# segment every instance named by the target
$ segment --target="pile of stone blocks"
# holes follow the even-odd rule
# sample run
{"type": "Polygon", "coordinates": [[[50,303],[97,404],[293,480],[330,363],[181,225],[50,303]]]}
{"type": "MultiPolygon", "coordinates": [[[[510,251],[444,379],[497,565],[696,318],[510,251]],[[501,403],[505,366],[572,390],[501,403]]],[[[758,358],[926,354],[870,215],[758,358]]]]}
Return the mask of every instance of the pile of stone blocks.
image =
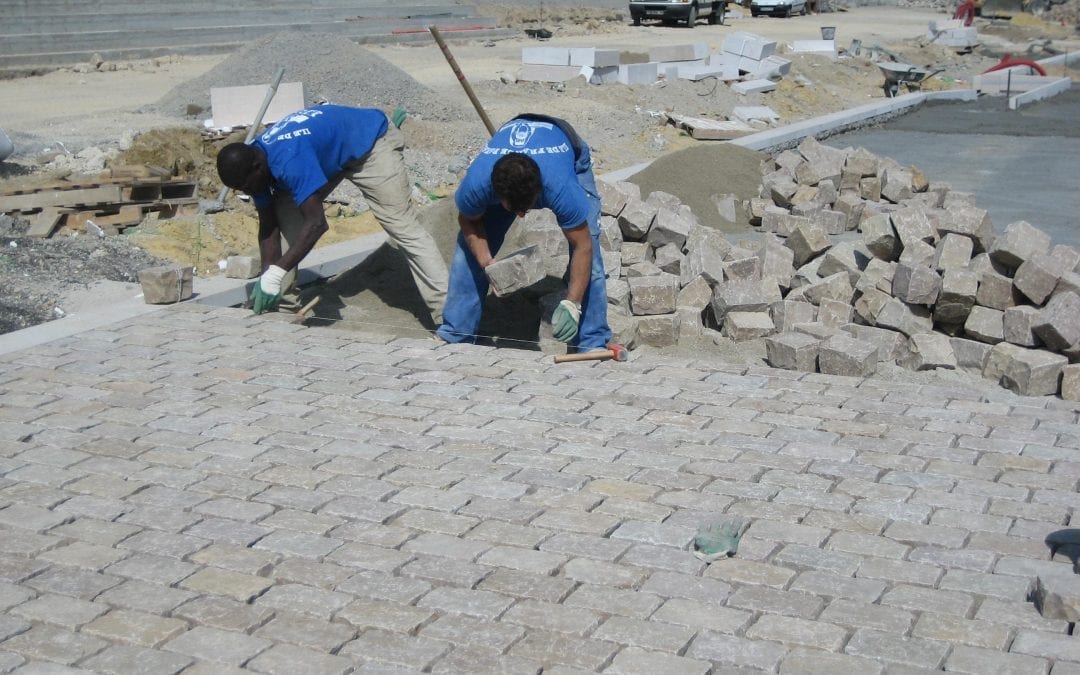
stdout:
{"type": "Polygon", "coordinates": [[[996,237],[988,214],[967,195],[928,181],[916,167],[905,167],[861,149],[835,149],[808,138],[797,147],[774,157],[764,177],[760,197],[747,204],[753,220],[766,235],[758,254],[762,278],[772,278],[784,297],[768,307],[776,333],[767,339],[768,361],[777,367],[856,375],[870,375],[883,360],[915,370],[959,368],[979,373],[1023,395],[1060,395],[1071,400],[1080,399],[1080,365],[1069,365],[1080,359],[1080,252],[1070,246],[1052,246],[1049,236],[1025,221],[1010,224],[996,237]],[[790,251],[792,269],[767,260],[768,247],[790,251]]]}
{"type": "Polygon", "coordinates": [[[563,82],[582,75],[592,83],[599,84],[619,81],[621,76],[619,51],[607,49],[554,47],[527,47],[522,49],[522,68],[517,79],[532,81],[563,82]]]}
{"type": "MultiPolygon", "coordinates": [[[[913,370],[960,369],[978,374],[1025,396],[1057,395],[1080,401],[1080,342],[1080,250],[1051,243],[1049,236],[1025,221],[1010,223],[998,237],[985,210],[978,208],[969,195],[929,181],[916,167],[904,166],[860,148],[835,149],[810,138],[766,161],[759,196],[748,200],[714,194],[712,202],[733,221],[741,210],[760,231],[760,238],[733,242],[706,225],[676,196],[659,190],[643,196],[636,183],[597,181],[601,201],[600,244],[607,277],[608,313],[615,340],[630,349],[642,345],[664,348],[685,341],[763,340],[768,363],[774,367],[851,376],[869,376],[885,361],[913,370]]],[[[568,245],[549,211],[533,211],[523,221],[524,241],[533,248],[509,270],[507,288],[521,288],[541,277],[562,278],[569,262],[568,245]]],[[[565,293],[564,286],[540,298],[547,313],[565,293]]]]}

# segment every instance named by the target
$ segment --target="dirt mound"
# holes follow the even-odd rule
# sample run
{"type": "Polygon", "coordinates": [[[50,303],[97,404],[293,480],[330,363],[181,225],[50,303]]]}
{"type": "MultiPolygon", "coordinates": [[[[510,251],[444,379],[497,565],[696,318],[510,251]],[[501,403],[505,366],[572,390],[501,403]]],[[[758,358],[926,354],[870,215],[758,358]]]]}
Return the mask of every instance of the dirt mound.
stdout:
{"type": "Polygon", "coordinates": [[[174,115],[186,115],[190,105],[204,110],[200,117],[208,117],[210,113],[210,88],[268,83],[279,66],[285,69],[284,82],[303,82],[306,104],[311,105],[323,101],[352,106],[381,108],[391,110],[400,105],[405,107],[411,115],[431,119],[457,119],[463,114],[455,104],[438,97],[400,69],[341,35],[283,32],[267,36],[239,50],[202,76],[180,84],[160,99],[154,107],[154,111],[174,115]]]}
{"type": "MultiPolygon", "coordinates": [[[[693,146],[664,156],[628,180],[640,186],[643,198],[655,191],[662,191],[676,196],[684,204],[690,207],[703,225],[730,232],[730,226],[720,215],[712,200],[713,195],[735,195],[740,201],[758,196],[761,180],[761,163],[767,156],[755,151],[726,143],[693,146]]],[[[748,227],[748,223],[740,223],[741,229],[748,227]]]]}

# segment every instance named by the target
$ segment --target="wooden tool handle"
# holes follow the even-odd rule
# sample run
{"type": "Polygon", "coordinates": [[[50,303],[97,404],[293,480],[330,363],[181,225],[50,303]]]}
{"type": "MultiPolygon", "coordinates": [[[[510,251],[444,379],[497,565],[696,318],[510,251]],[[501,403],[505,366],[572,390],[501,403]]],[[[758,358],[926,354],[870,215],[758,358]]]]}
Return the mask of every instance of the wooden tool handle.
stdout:
{"type": "Polygon", "coordinates": [[[295,316],[301,317],[305,316],[309,312],[321,301],[321,296],[315,296],[314,298],[302,307],[295,312],[295,316]]]}
{"type": "Polygon", "coordinates": [[[602,351],[596,351],[559,355],[555,356],[554,361],[556,363],[601,360],[610,359],[614,357],[613,350],[604,350],[602,351]]]}

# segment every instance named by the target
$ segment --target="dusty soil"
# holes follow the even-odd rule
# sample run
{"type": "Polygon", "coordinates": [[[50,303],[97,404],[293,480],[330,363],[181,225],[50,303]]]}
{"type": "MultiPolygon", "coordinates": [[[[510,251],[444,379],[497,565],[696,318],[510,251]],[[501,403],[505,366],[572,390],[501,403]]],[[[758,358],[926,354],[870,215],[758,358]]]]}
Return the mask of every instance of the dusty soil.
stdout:
{"type": "MultiPolygon", "coordinates": [[[[148,163],[198,181],[201,197],[214,197],[219,189],[212,159],[226,140],[206,141],[198,134],[208,116],[208,87],[265,82],[268,54],[286,66],[286,76],[303,80],[308,103],[323,100],[385,108],[404,103],[411,113],[403,127],[410,145],[405,156],[428,224],[447,253],[457,230],[446,200],[431,200],[451,193],[458,178],[487,134],[436,46],[385,45],[368,47],[280,36],[226,56],[171,57],[60,70],[36,77],[0,81],[0,117],[17,153],[0,165],[0,185],[92,173],[114,163],[148,163]],[[298,45],[319,45],[315,52],[305,52],[298,45]]],[[[570,119],[592,147],[598,174],[655,159],[683,149],[708,146],[663,123],[663,111],[723,119],[738,105],[769,105],[783,124],[854,106],[882,96],[880,70],[866,58],[827,58],[789,53],[793,69],[773,94],[738,96],[718,81],[660,83],[648,86],[590,85],[581,80],[552,84],[516,81],[522,48],[542,44],[523,35],[517,39],[452,43],[450,48],[491,119],[497,123],[522,111],[540,111],[570,119]]],[[[507,3],[486,3],[483,10],[520,31],[543,26],[554,34],[544,45],[607,47],[642,56],[650,46],[704,42],[714,54],[731,30],[751,31],[779,41],[783,53],[794,39],[818,39],[821,25],[835,26],[839,46],[855,38],[909,63],[943,70],[927,87],[961,86],[1007,53],[1040,55],[1053,50],[1077,49],[1070,27],[1026,17],[1014,24],[980,22],[983,44],[971,54],[958,54],[925,41],[927,22],[947,18],[943,11],[881,7],[782,19],[731,17],[726,26],[699,25],[695,30],[657,25],[631,26],[625,11],[549,6],[541,19],[536,9],[507,3]]],[[[18,236],[26,222],[16,221],[0,234],[0,284],[8,290],[0,307],[0,332],[32,324],[80,309],[64,303],[95,277],[130,281],[139,269],[163,259],[196,265],[198,275],[215,274],[226,255],[255,253],[254,213],[250,205],[231,196],[224,213],[146,222],[105,243],[74,232],[35,243],[18,236]]],[[[417,297],[392,250],[384,249],[362,266],[324,286],[320,315],[342,328],[355,321],[396,331],[424,331],[417,297]]],[[[360,196],[341,188],[326,207],[332,230],[320,245],[378,231],[360,196]]],[[[503,334],[528,334],[538,316],[526,303],[509,313],[528,316],[526,328],[501,327],[503,334]]],[[[741,170],[726,193],[752,191],[741,170]]],[[[700,190],[678,195],[688,202],[700,190]]]]}

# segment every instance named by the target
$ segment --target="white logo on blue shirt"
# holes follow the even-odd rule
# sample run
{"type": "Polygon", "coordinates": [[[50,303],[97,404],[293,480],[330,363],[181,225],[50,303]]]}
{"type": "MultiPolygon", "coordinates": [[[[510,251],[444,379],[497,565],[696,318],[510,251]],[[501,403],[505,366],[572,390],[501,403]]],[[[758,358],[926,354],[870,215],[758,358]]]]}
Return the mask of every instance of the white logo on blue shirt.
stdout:
{"type": "Polygon", "coordinates": [[[323,114],[323,111],[315,109],[305,109],[288,115],[276,123],[260,136],[260,140],[265,144],[270,144],[279,140],[288,140],[297,136],[310,135],[310,131],[304,128],[292,130],[288,132],[283,132],[284,128],[290,124],[302,124],[310,119],[323,114]]]}

